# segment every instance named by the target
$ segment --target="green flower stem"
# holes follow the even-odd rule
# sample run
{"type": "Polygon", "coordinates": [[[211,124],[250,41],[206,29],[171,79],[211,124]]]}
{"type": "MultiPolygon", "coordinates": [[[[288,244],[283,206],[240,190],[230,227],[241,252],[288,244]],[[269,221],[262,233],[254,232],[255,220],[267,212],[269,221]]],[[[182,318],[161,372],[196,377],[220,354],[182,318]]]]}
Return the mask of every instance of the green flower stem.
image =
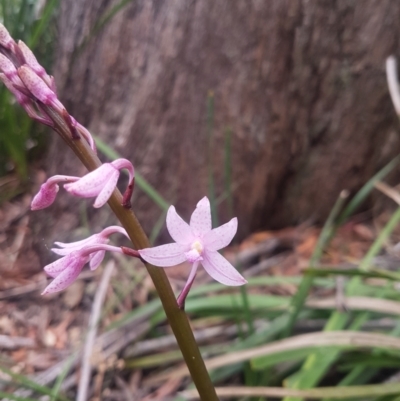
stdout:
{"type": "MultiPolygon", "coordinates": [[[[164,269],[145,263],[146,268],[154,284],[159,296],[169,322],[181,351],[194,383],[200,395],[200,399],[204,401],[219,401],[205,365],[192,331],[186,313],[178,307],[175,297],[164,269]]],[[[66,143],[74,152],[90,172],[100,166],[101,162],[91,149],[84,139],[77,140],[72,138],[69,128],[61,116],[50,108],[45,107],[45,111],[55,123],[55,129],[66,143]]],[[[139,222],[131,209],[127,209],[122,206],[122,195],[117,188],[113,193],[108,202],[111,208],[127,232],[134,246],[138,249],[150,247],[150,243],[139,222]]]]}

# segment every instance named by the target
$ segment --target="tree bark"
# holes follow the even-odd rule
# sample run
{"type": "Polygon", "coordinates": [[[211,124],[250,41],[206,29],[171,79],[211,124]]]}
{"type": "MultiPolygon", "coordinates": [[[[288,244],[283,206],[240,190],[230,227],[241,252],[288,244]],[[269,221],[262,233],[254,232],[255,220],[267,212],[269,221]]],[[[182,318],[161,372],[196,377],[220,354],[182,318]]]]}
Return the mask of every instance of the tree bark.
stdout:
{"type": "MultiPolygon", "coordinates": [[[[310,218],[323,221],[343,188],[354,192],[400,149],[397,120],[387,89],[384,67],[386,56],[398,53],[400,33],[400,4],[397,0],[333,1],[279,0],[264,1],[196,0],[139,0],[130,2],[92,36],[90,31],[116,2],[108,0],[88,1],[64,0],[61,4],[58,53],[54,72],[61,97],[71,114],[132,162],[151,184],[187,219],[198,200],[208,193],[210,162],[214,167],[217,196],[224,193],[225,136],[228,129],[232,132],[232,177],[234,193],[234,214],[239,217],[240,237],[256,229],[295,224],[310,218]],[[214,97],[213,148],[209,148],[207,100],[211,90],[214,97]]],[[[54,139],[49,156],[49,174],[83,173],[59,139],[54,139]]],[[[142,192],[136,191],[133,202],[134,208],[147,229],[151,228],[159,216],[159,210],[142,192]]],[[[226,221],[230,216],[224,200],[218,210],[221,221],[226,221]]]]}

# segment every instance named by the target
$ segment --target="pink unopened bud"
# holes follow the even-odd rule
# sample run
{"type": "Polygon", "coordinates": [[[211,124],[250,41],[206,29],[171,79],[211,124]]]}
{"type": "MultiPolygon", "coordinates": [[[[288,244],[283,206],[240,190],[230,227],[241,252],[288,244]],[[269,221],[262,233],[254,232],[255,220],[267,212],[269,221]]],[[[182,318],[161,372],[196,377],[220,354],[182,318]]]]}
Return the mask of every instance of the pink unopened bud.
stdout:
{"type": "Polygon", "coordinates": [[[18,74],[24,84],[33,96],[44,104],[57,110],[60,114],[63,112],[64,108],[60,101],[58,99],[56,95],[38,75],[27,65],[24,65],[18,68],[18,74]]]}
{"type": "Polygon", "coordinates": [[[35,108],[32,100],[17,88],[19,88],[24,85],[18,76],[15,77],[15,82],[21,82],[16,86],[2,73],[0,73],[0,80],[4,83],[7,88],[15,97],[17,101],[25,110],[30,117],[35,120],[41,123],[46,125],[53,126],[53,122],[46,116],[42,115],[41,116],[35,108]]]}
{"type": "Polygon", "coordinates": [[[54,201],[59,190],[59,186],[57,184],[49,185],[46,183],[42,184],[38,193],[36,194],[31,203],[31,210],[38,210],[46,208],[51,205],[54,201]]]}
{"type": "Polygon", "coordinates": [[[134,169],[132,164],[126,159],[118,159],[111,163],[105,163],[95,170],[89,173],[77,181],[63,186],[66,190],[76,196],[83,197],[83,198],[96,197],[93,207],[98,208],[102,206],[107,202],[115,188],[120,174],[120,169],[126,168],[129,172],[129,180],[132,181],[134,177],[134,169]]]}
{"type": "Polygon", "coordinates": [[[25,62],[37,75],[45,81],[47,85],[51,88],[55,85],[51,77],[47,74],[45,69],[40,65],[32,51],[30,49],[23,41],[19,40],[18,42],[18,46],[21,51],[22,54],[25,62]]]}
{"type": "Polygon", "coordinates": [[[14,65],[7,57],[0,53],[0,69],[4,74],[10,81],[14,82],[15,78],[18,78],[19,81],[16,67],[14,65]]]}
{"type": "Polygon", "coordinates": [[[10,50],[11,50],[14,43],[14,41],[10,35],[7,29],[1,24],[0,25],[0,45],[10,50]]]}
{"type": "Polygon", "coordinates": [[[42,184],[38,193],[36,194],[31,203],[31,210],[38,210],[46,208],[50,206],[55,200],[57,194],[59,190],[59,186],[57,184],[61,182],[71,182],[75,181],[79,179],[79,177],[57,175],[50,178],[44,183],[42,184]]]}

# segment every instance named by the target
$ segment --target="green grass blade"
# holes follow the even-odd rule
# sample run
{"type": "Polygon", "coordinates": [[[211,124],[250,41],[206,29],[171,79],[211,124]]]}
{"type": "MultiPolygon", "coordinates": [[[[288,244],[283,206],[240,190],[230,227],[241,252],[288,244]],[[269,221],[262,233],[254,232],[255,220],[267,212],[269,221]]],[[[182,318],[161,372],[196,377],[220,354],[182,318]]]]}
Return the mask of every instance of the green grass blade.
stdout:
{"type": "Polygon", "coordinates": [[[59,393],[61,389],[62,384],[69,372],[73,362],[75,358],[75,353],[72,353],[71,355],[66,362],[64,367],[61,373],[57,378],[56,382],[55,382],[52,390],[52,394],[50,400],[52,401],[56,401],[59,393]]]}
{"type": "MultiPolygon", "coordinates": [[[[308,357],[299,371],[287,379],[286,383],[288,387],[297,389],[314,387],[322,378],[328,370],[331,365],[338,357],[340,353],[336,351],[315,352],[308,357]]],[[[400,220],[400,208],[398,208],[372,245],[369,251],[359,266],[361,270],[367,270],[372,260],[381,249],[383,245],[400,220]]],[[[332,315],[329,320],[324,329],[325,331],[340,330],[344,328],[349,319],[349,314],[336,311],[332,315]]],[[[360,284],[360,277],[354,277],[348,285],[346,291],[348,297],[356,291],[360,284]]],[[[363,313],[358,315],[358,319],[349,327],[353,330],[358,329],[368,318],[370,313],[363,313]]],[[[301,398],[289,398],[284,401],[297,401],[301,398]]],[[[385,288],[375,295],[382,296],[385,288]]]]}
{"type": "Polygon", "coordinates": [[[14,394],[8,393],[1,391],[0,392],[0,398],[1,396],[3,400],[10,399],[8,400],[21,401],[37,401],[37,399],[30,398],[26,397],[15,396],[14,394]]]}
{"type": "MultiPolygon", "coordinates": [[[[310,268],[311,270],[320,259],[325,248],[333,236],[336,228],[334,222],[339,213],[342,208],[344,203],[347,198],[348,194],[346,191],[342,191],[331,212],[322,230],[310,261],[310,268]]],[[[313,282],[313,277],[310,275],[306,275],[301,282],[296,293],[292,298],[291,305],[290,315],[287,328],[284,330],[283,335],[285,337],[289,336],[293,329],[294,324],[300,311],[303,307],[313,282]]]]}
{"type": "Polygon", "coordinates": [[[58,0],[48,0],[44,8],[38,24],[33,30],[32,34],[29,39],[27,44],[31,49],[35,48],[43,33],[48,27],[49,23],[54,11],[58,5],[58,0]]]}
{"type": "Polygon", "coordinates": [[[352,215],[354,212],[367,197],[374,188],[374,184],[378,181],[382,180],[385,177],[399,164],[400,160],[400,154],[393,159],[384,167],[369,180],[364,185],[351,200],[345,208],[341,214],[338,220],[338,225],[342,224],[346,221],[348,217],[352,215]]]}
{"type": "Polygon", "coordinates": [[[130,3],[136,0],[122,0],[113,6],[102,15],[97,21],[86,37],[83,40],[81,44],[74,52],[73,58],[80,54],[80,53],[87,45],[91,39],[107,25],[117,13],[130,3]]]}
{"type": "MultiPolygon", "coordinates": [[[[12,372],[11,370],[4,367],[0,366],[0,370],[10,376],[13,380],[13,382],[25,387],[43,394],[53,396],[53,389],[41,385],[31,380],[23,375],[12,372]]],[[[66,401],[71,401],[66,397],[61,395],[57,395],[55,400],[66,401]]]]}

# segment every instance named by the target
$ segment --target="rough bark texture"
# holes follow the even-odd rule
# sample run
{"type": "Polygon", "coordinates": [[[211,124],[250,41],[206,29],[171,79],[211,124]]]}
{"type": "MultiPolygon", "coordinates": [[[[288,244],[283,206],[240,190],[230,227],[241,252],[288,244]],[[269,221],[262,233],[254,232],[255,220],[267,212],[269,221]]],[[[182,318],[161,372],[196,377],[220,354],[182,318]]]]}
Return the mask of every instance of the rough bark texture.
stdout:
{"type": "MultiPolygon", "coordinates": [[[[338,1],[274,0],[233,1],[229,0],[134,0],[113,17],[80,51],[76,52],[98,20],[117,2],[106,0],[91,1],[62,0],[59,30],[60,35],[55,74],[61,96],[70,112],[82,123],[135,163],[135,167],[187,218],[196,202],[208,192],[207,95],[213,90],[215,102],[214,147],[212,154],[218,194],[223,192],[224,137],[227,129],[231,128],[235,216],[239,216],[241,236],[257,228],[289,225],[312,218],[320,221],[326,217],[341,190],[355,191],[380,167],[399,151],[398,127],[387,89],[384,70],[385,57],[399,53],[400,21],[400,2],[393,0],[338,1]]],[[[81,173],[60,141],[55,139],[51,152],[49,173],[81,173]]],[[[158,208],[137,190],[133,206],[148,230],[159,216],[158,208]]],[[[222,220],[229,218],[224,202],[219,211],[222,220]]]]}

